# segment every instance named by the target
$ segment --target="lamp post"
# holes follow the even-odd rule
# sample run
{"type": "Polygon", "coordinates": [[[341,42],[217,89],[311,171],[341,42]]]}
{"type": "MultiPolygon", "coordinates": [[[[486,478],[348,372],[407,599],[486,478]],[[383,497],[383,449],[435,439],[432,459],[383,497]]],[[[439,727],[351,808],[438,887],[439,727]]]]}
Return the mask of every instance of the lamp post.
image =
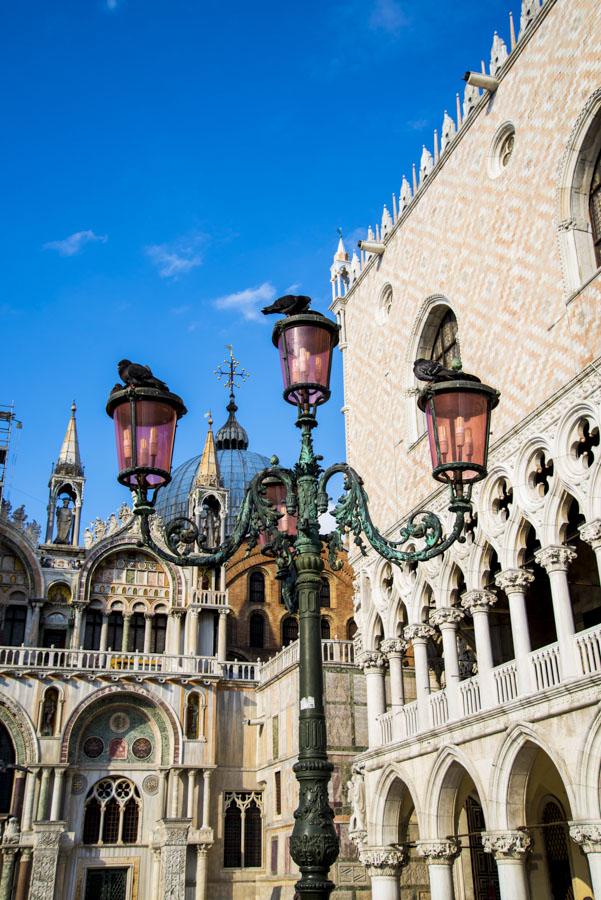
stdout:
{"type": "Polygon", "coordinates": [[[439,517],[428,511],[415,512],[400,531],[400,540],[390,541],[372,523],[361,477],[343,462],[323,470],[314,451],[312,433],[317,424],[317,407],[328,400],[332,354],[338,342],[338,325],[321,314],[307,311],[276,321],[272,339],[279,352],[284,384],[284,399],[297,408],[296,426],[301,430],[300,454],[294,469],[281,468],[277,457],[251,480],[231,535],[218,548],[208,553],[196,524],[182,516],[163,525],[166,549],[154,541],[149,524],[159,489],[170,481],[171,459],[177,421],[185,412],[184,403],[145,367],[130,364],[125,385],[116,385],[109,398],[106,411],[114,419],[119,466],[119,481],[133,490],[134,513],[140,517],[142,542],[160,557],[179,566],[216,567],[225,563],[244,541],[275,557],[284,601],[290,611],[299,613],[299,758],[293,767],[299,784],[299,803],[289,849],[302,874],[295,887],[301,900],[327,900],[334,886],[327,874],[338,856],[339,845],[328,800],[328,786],[333,766],[328,760],[323,688],[320,607],[322,545],[327,543],[331,568],[338,570],[343,566],[339,556],[345,534],[351,533],[362,552],[366,552],[362,534],[378,553],[391,562],[422,561],[438,556],[461,537],[465,517],[471,510],[471,485],[485,476],[491,410],[498,401],[498,393],[471,376],[455,375],[439,383],[432,381],[420,396],[419,404],[426,414],[434,477],[450,486],[450,511],[455,515],[451,532],[445,537],[439,517]],[[344,475],[344,492],[333,512],[338,527],[328,535],[320,535],[318,516],[329,508],[328,483],[338,472],[344,475]],[[424,540],[419,550],[401,549],[408,540],[424,540]]]}

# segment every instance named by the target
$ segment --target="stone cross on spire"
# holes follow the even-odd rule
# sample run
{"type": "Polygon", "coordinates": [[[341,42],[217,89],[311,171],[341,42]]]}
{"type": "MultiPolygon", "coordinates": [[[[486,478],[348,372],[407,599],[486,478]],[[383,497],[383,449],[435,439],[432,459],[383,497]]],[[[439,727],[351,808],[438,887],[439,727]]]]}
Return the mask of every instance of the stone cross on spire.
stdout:
{"type": "Polygon", "coordinates": [[[229,391],[231,401],[234,401],[234,389],[250,377],[250,374],[243,368],[238,360],[234,357],[232,344],[227,344],[226,348],[229,352],[229,358],[227,357],[215,371],[214,373],[219,381],[224,381],[225,386],[229,391]]]}

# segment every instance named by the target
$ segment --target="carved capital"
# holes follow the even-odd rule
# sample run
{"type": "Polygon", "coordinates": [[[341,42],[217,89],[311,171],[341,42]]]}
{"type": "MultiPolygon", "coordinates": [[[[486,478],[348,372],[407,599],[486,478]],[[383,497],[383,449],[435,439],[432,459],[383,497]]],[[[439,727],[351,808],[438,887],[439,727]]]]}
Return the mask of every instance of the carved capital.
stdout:
{"type": "Polygon", "coordinates": [[[370,877],[381,875],[386,876],[395,876],[399,874],[401,868],[407,864],[408,860],[408,851],[404,848],[393,848],[388,846],[386,847],[372,847],[361,850],[359,855],[362,863],[366,868],[367,872],[370,877]]]}
{"type": "Polygon", "coordinates": [[[418,841],[417,846],[417,851],[420,856],[427,860],[428,864],[445,864],[452,863],[461,851],[461,844],[455,839],[451,838],[443,839],[418,841]]]}
{"type": "Polygon", "coordinates": [[[484,590],[471,590],[463,594],[461,598],[461,604],[464,609],[472,614],[482,612],[487,612],[497,601],[496,595],[490,591],[484,590]]]}
{"type": "Polygon", "coordinates": [[[581,847],[585,854],[601,852],[601,822],[579,822],[569,824],[569,832],[571,839],[581,847]]]}
{"type": "Polygon", "coordinates": [[[534,574],[528,570],[516,568],[518,569],[508,569],[498,573],[495,577],[495,582],[497,586],[507,594],[516,593],[523,593],[534,580],[534,574]]]}
{"type": "Polygon", "coordinates": [[[517,860],[523,858],[530,848],[532,843],[532,839],[526,830],[512,830],[510,831],[499,831],[483,832],[482,836],[483,848],[485,852],[493,854],[496,859],[510,859],[517,860]]]}
{"type": "Polygon", "coordinates": [[[403,633],[405,640],[409,641],[424,640],[434,637],[435,631],[429,624],[412,624],[405,627],[403,633]]]}
{"type": "Polygon", "coordinates": [[[570,564],[576,557],[576,552],[574,548],[562,545],[551,545],[540,550],[535,553],[535,560],[549,573],[560,571],[566,572],[570,564]]]}
{"type": "Polygon", "coordinates": [[[590,544],[593,549],[595,550],[601,547],[601,519],[597,519],[582,525],[578,530],[583,541],[590,544]]]}
{"type": "Polygon", "coordinates": [[[389,657],[394,656],[402,656],[407,647],[407,642],[399,637],[395,639],[388,639],[381,642],[381,651],[389,657]]]}
{"type": "Polygon", "coordinates": [[[179,608],[173,608],[169,611],[169,615],[173,616],[175,618],[179,618],[181,619],[185,613],[185,609],[177,607],[179,608]]]}
{"type": "Polygon", "coordinates": [[[365,651],[362,655],[359,664],[362,669],[366,672],[373,671],[383,672],[387,664],[386,658],[382,652],[378,651],[365,651]]]}
{"type": "Polygon", "coordinates": [[[435,610],[431,613],[429,618],[430,624],[441,628],[445,626],[452,626],[454,629],[465,616],[464,610],[454,607],[443,607],[435,610]]]}

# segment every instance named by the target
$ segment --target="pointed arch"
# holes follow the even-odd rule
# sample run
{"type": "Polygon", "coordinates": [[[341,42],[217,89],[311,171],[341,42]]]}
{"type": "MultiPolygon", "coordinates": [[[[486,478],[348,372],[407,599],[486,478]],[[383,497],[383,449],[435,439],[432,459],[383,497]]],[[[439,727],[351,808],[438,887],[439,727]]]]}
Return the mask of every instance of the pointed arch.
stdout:
{"type": "Polygon", "coordinates": [[[39,743],[36,730],[29,716],[22,706],[4,693],[0,693],[0,721],[6,728],[14,745],[17,765],[31,765],[39,762],[39,743]]]}
{"type": "Polygon", "coordinates": [[[475,770],[472,760],[461,750],[454,746],[447,746],[439,751],[431,772],[426,791],[425,809],[427,832],[431,838],[442,838],[455,833],[455,824],[454,820],[456,795],[464,775],[468,776],[476,787],[487,828],[491,828],[489,810],[492,805],[484,789],[479,773],[475,770]]]}
{"type": "Polygon", "coordinates": [[[24,536],[16,529],[4,523],[0,523],[0,540],[21,559],[28,577],[28,588],[31,596],[35,598],[42,598],[44,594],[44,583],[43,576],[39,561],[32,547],[24,536]]]}
{"type": "Polygon", "coordinates": [[[399,826],[403,809],[407,807],[409,802],[415,813],[417,819],[420,837],[425,834],[424,809],[423,804],[419,802],[419,797],[415,784],[397,765],[391,764],[383,769],[374,790],[373,801],[368,804],[368,810],[372,812],[372,817],[368,819],[368,830],[369,842],[375,846],[384,846],[399,842],[399,826]]]}
{"type": "Polygon", "coordinates": [[[586,735],[582,747],[579,752],[577,767],[578,777],[576,781],[578,794],[579,812],[582,818],[600,819],[601,815],[601,793],[600,789],[601,771],[601,709],[600,707],[586,735]]]}

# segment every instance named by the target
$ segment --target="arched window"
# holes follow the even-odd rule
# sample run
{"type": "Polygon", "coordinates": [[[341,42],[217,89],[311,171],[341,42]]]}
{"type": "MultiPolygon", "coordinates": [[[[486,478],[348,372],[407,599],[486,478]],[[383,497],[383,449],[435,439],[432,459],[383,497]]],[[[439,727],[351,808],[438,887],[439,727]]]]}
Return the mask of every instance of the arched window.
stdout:
{"type": "Polygon", "coordinates": [[[121,650],[123,633],[123,618],[121,612],[114,612],[109,615],[108,622],[107,647],[113,650],[121,650]]]}
{"type": "Polygon", "coordinates": [[[244,867],[260,867],[262,862],[262,835],[261,812],[255,799],[252,799],[245,809],[244,824],[244,867]]]}
{"type": "Polygon", "coordinates": [[[264,617],[259,613],[254,613],[250,615],[249,626],[249,643],[251,647],[262,649],[264,646],[264,641],[265,637],[264,632],[264,617]]]}
{"type": "Polygon", "coordinates": [[[241,868],[241,862],[242,812],[239,806],[233,801],[226,809],[225,813],[224,828],[224,867],[229,868],[241,868]]]}
{"type": "Polygon", "coordinates": [[[435,361],[439,362],[445,367],[450,368],[454,360],[460,359],[458,339],[457,333],[458,329],[456,317],[452,310],[447,309],[439,323],[431,345],[430,358],[435,361]]]}
{"type": "Polygon", "coordinates": [[[45,690],[40,713],[40,731],[41,735],[47,737],[55,735],[58,717],[59,703],[60,697],[58,689],[53,687],[49,687],[45,690]]]}
{"type": "Polygon", "coordinates": [[[129,780],[122,778],[107,778],[100,781],[89,791],[86,800],[83,831],[83,844],[136,844],[138,839],[140,803],[139,791],[129,780]]]}
{"type": "Polygon", "coordinates": [[[328,619],[322,616],[321,621],[321,636],[322,640],[329,640],[331,636],[331,632],[330,623],[328,619]]]}
{"type": "Polygon", "coordinates": [[[16,760],[14,746],[7,729],[4,725],[0,724],[0,762],[2,766],[0,769],[0,814],[5,814],[9,813],[11,804],[14,774],[14,769],[5,768],[14,764],[16,760]]]}
{"type": "Polygon", "coordinates": [[[188,697],[186,707],[185,731],[187,739],[198,739],[199,735],[200,719],[200,709],[199,696],[197,692],[191,692],[188,697]]]}
{"type": "Polygon", "coordinates": [[[4,631],[4,640],[6,645],[11,646],[20,646],[24,641],[27,611],[25,606],[15,605],[11,605],[6,609],[4,631]]]}
{"type": "Polygon", "coordinates": [[[259,571],[252,571],[249,577],[249,602],[265,602],[265,579],[263,573],[259,571]]]}
{"type": "Polygon", "coordinates": [[[234,868],[262,867],[262,796],[260,792],[226,792],[224,798],[225,809],[224,820],[224,868],[234,868]]]}
{"type": "Polygon", "coordinates": [[[84,649],[89,650],[100,650],[100,645],[101,633],[103,616],[101,612],[92,610],[86,611],[86,617],[84,639],[84,649]]]}
{"type": "Polygon", "coordinates": [[[357,626],[354,618],[350,618],[347,623],[346,628],[346,632],[347,640],[353,640],[357,632],[357,626]]]}
{"type": "Polygon", "coordinates": [[[298,620],[292,616],[286,616],[282,623],[282,645],[286,646],[298,639],[298,620]]]}
{"type": "Polygon", "coordinates": [[[320,592],[320,607],[325,608],[330,607],[331,603],[330,586],[330,581],[325,577],[321,579],[320,592]]]}
{"type": "Polygon", "coordinates": [[[126,649],[135,652],[143,652],[144,648],[145,623],[144,614],[138,612],[132,615],[130,622],[128,645],[126,649]]]}
{"type": "Polygon", "coordinates": [[[597,158],[594,169],[592,179],[589,197],[589,211],[597,266],[601,266],[601,151],[597,158]]]}
{"type": "Polygon", "coordinates": [[[164,614],[155,614],[152,618],[151,643],[151,652],[156,653],[164,653],[166,644],[167,616],[164,614]]]}

